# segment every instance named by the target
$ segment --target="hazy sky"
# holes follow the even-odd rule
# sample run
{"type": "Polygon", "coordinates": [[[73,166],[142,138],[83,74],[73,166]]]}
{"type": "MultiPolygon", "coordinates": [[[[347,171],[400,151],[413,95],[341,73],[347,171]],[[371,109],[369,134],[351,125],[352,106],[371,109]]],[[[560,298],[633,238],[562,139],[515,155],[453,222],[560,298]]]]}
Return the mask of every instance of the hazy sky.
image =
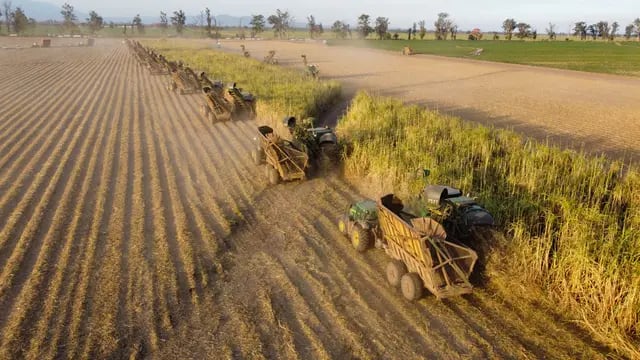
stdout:
{"type": "MultiPolygon", "coordinates": [[[[101,15],[110,16],[125,16],[138,13],[152,16],[163,10],[169,12],[182,8],[188,15],[196,15],[205,7],[209,7],[214,14],[224,14],[238,16],[257,14],[269,15],[274,13],[276,8],[289,11],[297,22],[305,22],[306,15],[313,14],[319,22],[328,25],[339,19],[353,24],[361,13],[369,14],[374,19],[379,16],[389,17],[392,27],[408,28],[413,22],[424,19],[431,29],[438,12],[448,12],[462,30],[478,27],[486,31],[499,29],[503,20],[508,17],[512,17],[519,21],[525,21],[542,32],[549,22],[557,24],[557,31],[564,32],[568,30],[570,24],[576,21],[586,21],[591,24],[601,20],[612,22],[617,20],[623,28],[640,15],[640,2],[636,0],[603,1],[599,0],[560,0],[556,1],[544,0],[533,1],[507,0],[486,0],[468,1],[454,0],[437,2],[410,0],[361,0],[357,1],[339,0],[320,0],[310,1],[278,0],[268,1],[246,0],[226,0],[218,1],[196,0],[184,1],[173,0],[68,0],[76,9],[84,11],[95,10],[101,15]]],[[[65,0],[48,0],[61,5],[65,0]]]]}

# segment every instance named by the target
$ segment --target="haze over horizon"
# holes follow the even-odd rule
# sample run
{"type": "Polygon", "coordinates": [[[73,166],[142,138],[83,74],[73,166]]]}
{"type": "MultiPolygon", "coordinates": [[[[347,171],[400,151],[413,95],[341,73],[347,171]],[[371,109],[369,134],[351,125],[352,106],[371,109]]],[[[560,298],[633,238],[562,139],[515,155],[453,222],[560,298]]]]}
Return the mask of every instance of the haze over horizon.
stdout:
{"type": "MultiPolygon", "coordinates": [[[[426,19],[428,29],[432,29],[438,13],[447,12],[458,26],[462,30],[478,27],[485,31],[501,30],[502,21],[508,17],[531,24],[533,28],[542,32],[550,21],[556,25],[556,32],[568,32],[575,22],[580,21],[595,23],[599,21],[618,22],[622,28],[640,16],[640,8],[636,1],[628,0],[617,1],[614,5],[603,1],[566,0],[560,3],[549,0],[531,1],[505,0],[487,0],[480,2],[453,0],[446,3],[425,4],[416,0],[377,1],[365,0],[354,2],[327,0],[321,2],[282,0],[274,2],[268,2],[253,0],[240,0],[216,3],[198,0],[187,3],[175,0],[113,0],[106,2],[95,0],[67,0],[77,11],[85,13],[94,10],[104,17],[124,17],[139,14],[143,16],[157,16],[161,10],[169,14],[175,10],[182,9],[189,16],[198,15],[205,7],[209,7],[214,15],[249,16],[253,14],[272,15],[277,8],[291,13],[297,23],[305,23],[307,15],[314,15],[317,22],[322,23],[327,29],[337,19],[354,25],[359,15],[365,13],[370,15],[373,22],[377,16],[389,17],[391,28],[408,28],[415,22],[426,19]]],[[[53,0],[47,2],[60,6],[66,1],[53,0]]]]}

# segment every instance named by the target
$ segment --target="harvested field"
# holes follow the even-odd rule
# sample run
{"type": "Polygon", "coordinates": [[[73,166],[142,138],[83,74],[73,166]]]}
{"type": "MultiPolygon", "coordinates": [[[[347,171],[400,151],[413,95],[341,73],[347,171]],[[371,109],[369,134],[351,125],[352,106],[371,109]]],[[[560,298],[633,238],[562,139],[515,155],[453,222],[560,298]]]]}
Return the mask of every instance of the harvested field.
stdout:
{"type": "Polygon", "coordinates": [[[104,41],[92,48],[0,50],[0,336],[0,358],[139,358],[147,356],[174,358],[500,358],[604,358],[608,352],[542,302],[499,297],[490,289],[479,288],[472,296],[441,301],[429,296],[411,305],[384,282],[385,255],[377,251],[358,256],[335,227],[335,220],[350,202],[362,197],[333,173],[304,182],[267,187],[262,169],[253,165],[249,155],[257,122],[244,121],[210,124],[199,115],[200,95],[179,96],[166,91],[164,77],[153,77],[140,67],[120,41],[104,41]]]}

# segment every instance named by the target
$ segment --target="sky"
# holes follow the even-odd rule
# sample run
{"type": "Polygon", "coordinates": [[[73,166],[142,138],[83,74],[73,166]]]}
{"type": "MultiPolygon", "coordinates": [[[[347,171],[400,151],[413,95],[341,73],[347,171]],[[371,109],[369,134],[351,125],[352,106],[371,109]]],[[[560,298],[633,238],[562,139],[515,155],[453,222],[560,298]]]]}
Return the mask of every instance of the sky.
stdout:
{"type": "MultiPolygon", "coordinates": [[[[329,27],[336,19],[354,24],[358,16],[363,13],[369,14],[373,20],[379,16],[390,18],[391,28],[409,28],[414,21],[426,20],[428,29],[433,28],[433,24],[439,12],[447,12],[462,31],[477,27],[484,31],[500,30],[502,22],[506,17],[531,24],[534,29],[543,32],[550,22],[556,24],[556,32],[566,32],[575,21],[597,22],[601,20],[610,22],[617,21],[623,28],[640,15],[640,2],[636,0],[600,1],[586,0],[560,0],[556,1],[544,0],[533,1],[509,0],[453,0],[438,2],[411,0],[351,0],[275,0],[269,1],[247,0],[225,0],[221,1],[193,0],[188,1],[172,0],[68,0],[76,9],[86,12],[93,10],[104,16],[126,16],[137,13],[147,16],[153,16],[163,10],[168,13],[181,8],[189,15],[196,15],[207,6],[217,15],[248,16],[254,14],[261,14],[267,17],[275,12],[276,8],[290,12],[297,22],[305,22],[308,15],[313,14],[317,21],[329,27]]],[[[47,0],[61,6],[65,0],[47,0]]]]}

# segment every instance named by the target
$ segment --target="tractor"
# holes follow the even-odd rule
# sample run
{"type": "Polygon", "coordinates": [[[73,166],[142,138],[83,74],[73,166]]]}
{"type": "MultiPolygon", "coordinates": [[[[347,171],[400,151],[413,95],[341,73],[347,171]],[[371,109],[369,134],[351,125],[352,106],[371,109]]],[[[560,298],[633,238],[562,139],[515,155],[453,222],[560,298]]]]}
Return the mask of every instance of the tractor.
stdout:
{"type": "Polygon", "coordinates": [[[378,222],[378,210],[376,202],[367,198],[366,200],[351,204],[344,215],[338,219],[338,228],[341,233],[349,238],[354,248],[359,252],[363,252],[370,248],[375,239],[376,248],[382,247],[380,240],[378,222]]]}
{"type": "Polygon", "coordinates": [[[264,57],[263,62],[267,64],[276,65],[278,64],[278,60],[275,56],[276,51],[274,50],[270,50],[268,53],[268,55],[264,57]]]}
{"type": "Polygon", "coordinates": [[[317,80],[319,76],[319,66],[316,64],[308,64],[307,57],[304,53],[301,56],[303,60],[303,63],[305,67],[307,72],[312,78],[317,80]]]}
{"type": "Polygon", "coordinates": [[[299,148],[304,149],[312,157],[320,160],[325,164],[336,158],[338,145],[336,133],[330,127],[314,127],[314,118],[309,118],[302,121],[302,124],[298,124],[297,119],[289,116],[284,118],[283,124],[289,131],[292,138],[292,142],[299,148]]]}
{"type": "Polygon", "coordinates": [[[449,186],[439,185],[427,185],[420,196],[426,205],[426,214],[431,217],[442,223],[448,233],[462,240],[470,238],[474,229],[482,227],[490,227],[494,225],[494,218],[487,210],[475,201],[475,199],[468,196],[464,196],[460,190],[449,186]]]}
{"type": "Polygon", "coordinates": [[[404,46],[401,53],[403,54],[401,55],[414,55],[415,53],[414,49],[408,46],[404,46]]]}

